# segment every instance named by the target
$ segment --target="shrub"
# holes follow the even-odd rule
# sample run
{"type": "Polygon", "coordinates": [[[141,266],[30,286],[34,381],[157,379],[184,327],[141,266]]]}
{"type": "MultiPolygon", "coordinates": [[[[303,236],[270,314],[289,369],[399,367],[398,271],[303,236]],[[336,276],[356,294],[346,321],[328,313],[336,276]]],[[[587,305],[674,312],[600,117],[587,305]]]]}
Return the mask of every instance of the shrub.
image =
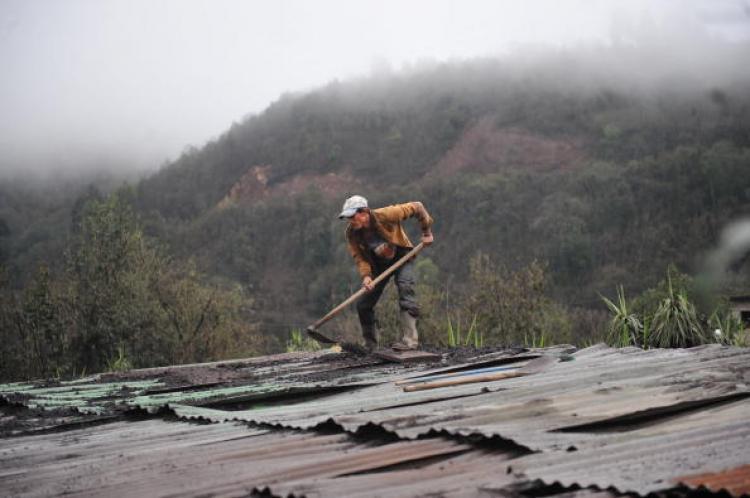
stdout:
{"type": "Polygon", "coordinates": [[[570,321],[566,311],[554,303],[545,293],[547,280],[545,273],[546,266],[536,261],[516,271],[510,271],[496,264],[489,255],[479,252],[469,262],[469,281],[458,300],[457,304],[467,317],[472,317],[471,322],[475,322],[476,329],[484,337],[483,342],[488,345],[504,345],[528,342],[529,338],[545,337],[551,342],[564,342],[569,339],[570,321]]]}

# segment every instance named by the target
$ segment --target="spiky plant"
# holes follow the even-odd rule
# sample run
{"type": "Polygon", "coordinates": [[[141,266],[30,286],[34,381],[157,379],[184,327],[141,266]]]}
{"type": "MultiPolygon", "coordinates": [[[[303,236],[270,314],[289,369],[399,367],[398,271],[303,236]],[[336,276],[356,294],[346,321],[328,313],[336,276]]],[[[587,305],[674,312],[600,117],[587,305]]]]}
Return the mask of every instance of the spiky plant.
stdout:
{"type": "Polygon", "coordinates": [[[612,314],[612,318],[609,323],[607,334],[607,341],[612,345],[616,347],[623,347],[640,344],[644,325],[636,314],[629,311],[628,306],[623,287],[619,285],[617,293],[617,301],[616,303],[604,296],[600,296],[607,306],[612,314]]]}
{"type": "Polygon", "coordinates": [[[672,287],[671,277],[668,271],[667,278],[667,295],[659,304],[651,319],[650,328],[650,343],[657,347],[690,347],[707,342],[704,332],[694,304],[688,298],[684,290],[677,291],[672,287]]]}
{"type": "Polygon", "coordinates": [[[737,346],[745,346],[745,337],[743,333],[744,326],[740,318],[731,311],[720,312],[718,309],[713,312],[708,321],[709,325],[713,331],[715,341],[719,343],[737,346]]]}

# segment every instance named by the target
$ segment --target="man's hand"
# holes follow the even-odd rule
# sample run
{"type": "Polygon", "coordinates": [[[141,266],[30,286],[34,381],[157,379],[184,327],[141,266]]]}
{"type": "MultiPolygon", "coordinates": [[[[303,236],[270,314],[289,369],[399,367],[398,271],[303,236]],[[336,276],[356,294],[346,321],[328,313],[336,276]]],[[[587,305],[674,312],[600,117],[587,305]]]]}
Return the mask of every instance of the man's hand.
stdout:
{"type": "Polygon", "coordinates": [[[364,288],[368,291],[373,291],[371,290],[375,287],[372,284],[373,279],[369,276],[367,276],[363,278],[363,282],[362,284],[364,288]]]}
{"type": "Polygon", "coordinates": [[[433,233],[429,232],[428,233],[424,233],[423,232],[421,242],[426,246],[428,246],[432,244],[434,239],[432,234],[433,233]]]}

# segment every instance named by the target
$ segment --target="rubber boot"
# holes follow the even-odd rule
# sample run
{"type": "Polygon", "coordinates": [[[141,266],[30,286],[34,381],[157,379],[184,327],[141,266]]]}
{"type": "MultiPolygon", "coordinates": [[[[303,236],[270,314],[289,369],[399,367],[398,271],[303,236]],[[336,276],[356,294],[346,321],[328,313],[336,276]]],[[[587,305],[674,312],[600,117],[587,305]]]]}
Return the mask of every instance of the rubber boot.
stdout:
{"type": "Polygon", "coordinates": [[[392,349],[397,350],[413,350],[417,348],[418,344],[418,332],[416,326],[416,318],[407,311],[401,309],[400,316],[402,338],[400,342],[393,344],[392,349]]]}
{"type": "Polygon", "coordinates": [[[374,324],[370,325],[362,325],[362,329],[363,335],[365,342],[365,349],[369,352],[376,350],[378,346],[376,329],[374,324]]]}

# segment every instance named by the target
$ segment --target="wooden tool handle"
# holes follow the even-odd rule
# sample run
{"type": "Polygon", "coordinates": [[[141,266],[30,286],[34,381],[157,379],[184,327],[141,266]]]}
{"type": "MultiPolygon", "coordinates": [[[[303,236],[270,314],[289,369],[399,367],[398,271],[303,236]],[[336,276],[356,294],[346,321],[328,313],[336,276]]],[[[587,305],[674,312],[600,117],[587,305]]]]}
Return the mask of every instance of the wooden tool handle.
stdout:
{"type": "MultiPolygon", "coordinates": [[[[349,305],[368,292],[366,288],[362,288],[356,292],[332,310],[322,318],[307,328],[308,331],[314,331],[319,327],[334,317],[349,305]]],[[[388,277],[399,268],[420,252],[424,247],[424,243],[420,243],[371,282],[373,287],[377,285],[388,277]]]]}
{"type": "Polygon", "coordinates": [[[486,382],[528,375],[525,373],[516,371],[514,372],[502,372],[459,377],[454,379],[448,379],[431,382],[426,382],[417,384],[409,385],[403,387],[404,392],[410,392],[430,389],[471,383],[486,382]]]}

